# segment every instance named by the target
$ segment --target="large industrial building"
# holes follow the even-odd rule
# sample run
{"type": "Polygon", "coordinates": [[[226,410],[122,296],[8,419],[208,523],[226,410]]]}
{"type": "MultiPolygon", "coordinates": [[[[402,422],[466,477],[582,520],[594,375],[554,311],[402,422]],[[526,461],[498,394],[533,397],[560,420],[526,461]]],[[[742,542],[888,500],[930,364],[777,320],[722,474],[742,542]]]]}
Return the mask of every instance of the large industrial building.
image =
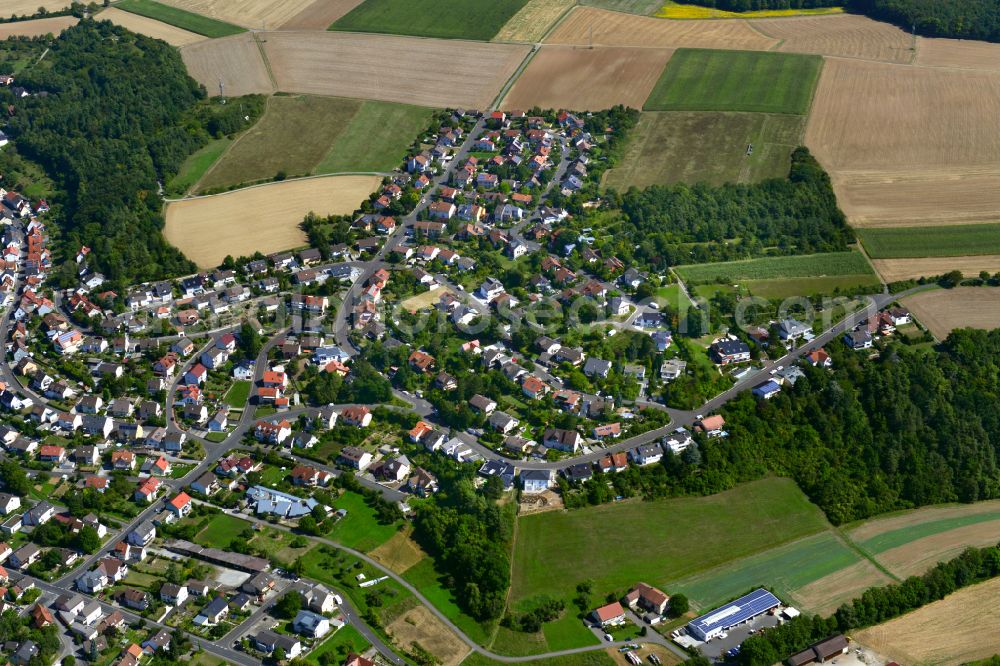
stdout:
{"type": "Polygon", "coordinates": [[[770,592],[761,588],[693,620],[687,626],[687,632],[694,637],[702,641],[709,641],[731,628],[760,616],[781,605],[780,601],[770,592]]]}

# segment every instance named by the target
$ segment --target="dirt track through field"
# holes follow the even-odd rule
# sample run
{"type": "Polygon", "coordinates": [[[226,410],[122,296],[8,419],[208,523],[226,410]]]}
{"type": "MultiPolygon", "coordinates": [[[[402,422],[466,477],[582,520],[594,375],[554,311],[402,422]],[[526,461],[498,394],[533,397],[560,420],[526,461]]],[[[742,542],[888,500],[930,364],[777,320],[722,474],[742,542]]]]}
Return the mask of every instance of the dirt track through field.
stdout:
{"type": "Polygon", "coordinates": [[[309,211],[322,215],[352,213],[379,184],[379,176],[334,176],[281,182],[215,195],[167,203],[164,236],[202,268],[216,267],[228,255],[236,256],[250,255],[257,251],[268,253],[303,245],[306,236],[298,226],[309,211]]]}
{"type": "Polygon", "coordinates": [[[569,108],[581,111],[596,111],[620,104],[641,108],[673,52],[673,49],[644,49],[605,47],[590,49],[579,47],[545,46],[536,54],[503,101],[504,109],[526,109],[536,106],[543,108],[569,108]]]}
{"type": "Polygon", "coordinates": [[[110,7],[104,10],[95,17],[101,20],[109,20],[115,24],[137,33],[165,41],[169,44],[179,47],[206,40],[204,36],[164,23],[160,21],[110,7]]]}
{"type": "Polygon", "coordinates": [[[364,0],[315,0],[303,9],[299,13],[291,17],[287,22],[279,27],[283,30],[325,30],[337,20],[359,5],[364,0]]]}
{"type": "Polygon", "coordinates": [[[932,664],[944,666],[951,666],[989,657],[1000,650],[996,637],[1000,635],[1000,604],[995,603],[1000,594],[1000,577],[984,583],[965,588],[945,598],[903,616],[860,632],[852,636],[857,642],[907,665],[932,664]]]}
{"type": "Polygon", "coordinates": [[[758,19],[751,21],[751,26],[766,35],[780,41],[775,50],[796,53],[808,53],[901,63],[908,63],[913,59],[912,38],[907,33],[887,23],[875,21],[864,16],[843,14],[829,16],[758,19]]]}
{"type": "Polygon", "coordinates": [[[56,36],[65,29],[77,23],[78,19],[72,16],[64,16],[0,24],[0,39],[5,39],[14,36],[36,37],[51,33],[56,36]]]}
{"type": "Polygon", "coordinates": [[[191,77],[204,85],[211,96],[219,95],[219,83],[223,82],[225,95],[234,96],[256,93],[269,94],[275,91],[258,46],[252,33],[247,32],[219,39],[208,40],[187,46],[181,49],[181,55],[191,77]]]}
{"type": "Polygon", "coordinates": [[[937,290],[919,293],[904,299],[903,304],[909,308],[915,318],[926,327],[940,340],[945,339],[950,331],[956,328],[967,327],[989,330],[1000,327],[1000,288],[980,287],[963,287],[949,290],[937,290]]]}
{"type": "Polygon", "coordinates": [[[872,260],[873,266],[885,282],[889,282],[941,275],[957,269],[967,276],[976,276],[982,271],[986,271],[992,274],[1000,270],[1000,255],[979,255],[963,257],[942,257],[872,260]]]}
{"type": "Polygon", "coordinates": [[[779,42],[752,29],[745,20],[694,20],[674,21],[614,12],[588,7],[576,7],[544,41],[548,44],[653,47],[694,47],[757,50],[768,50],[779,42]]]}
{"type": "Polygon", "coordinates": [[[165,4],[215,19],[253,29],[273,29],[287,22],[309,6],[315,0],[159,0],[165,4]]]}
{"type": "Polygon", "coordinates": [[[490,104],[530,50],[528,45],[518,45],[330,32],[282,32],[262,34],[265,51],[280,91],[384,100],[434,107],[485,107],[490,104]]]}

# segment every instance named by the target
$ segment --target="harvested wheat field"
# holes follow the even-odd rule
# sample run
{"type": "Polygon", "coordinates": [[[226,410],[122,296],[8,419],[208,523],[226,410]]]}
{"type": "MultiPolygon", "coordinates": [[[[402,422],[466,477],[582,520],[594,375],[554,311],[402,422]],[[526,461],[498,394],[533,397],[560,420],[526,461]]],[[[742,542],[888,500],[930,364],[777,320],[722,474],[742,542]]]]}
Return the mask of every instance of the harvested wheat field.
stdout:
{"type": "Polygon", "coordinates": [[[204,36],[149,18],[133,13],[120,10],[112,7],[102,11],[96,18],[103,20],[108,20],[133,32],[162,40],[174,46],[179,47],[205,40],[204,36]]]}
{"type": "Polygon", "coordinates": [[[525,109],[537,106],[544,108],[569,108],[581,111],[605,109],[618,104],[641,108],[673,52],[673,49],[644,49],[609,47],[589,49],[581,47],[545,46],[533,58],[504,100],[503,107],[509,109],[525,109]]]}
{"type": "Polygon", "coordinates": [[[57,0],[53,1],[43,0],[4,0],[0,9],[0,17],[7,18],[13,16],[35,15],[41,7],[50,12],[57,11],[64,9],[70,5],[70,0],[57,0]]]}
{"type": "Polygon", "coordinates": [[[417,643],[433,655],[442,666],[458,666],[470,651],[469,647],[424,606],[420,605],[409,610],[386,627],[386,631],[392,638],[394,643],[408,650],[412,644],[417,643]]]}
{"type": "Polygon", "coordinates": [[[924,66],[948,67],[990,70],[995,71],[1000,70],[1000,44],[968,40],[942,39],[919,37],[917,43],[917,54],[914,64],[924,66]]]}
{"type": "Polygon", "coordinates": [[[841,14],[837,15],[754,20],[751,25],[764,34],[781,42],[775,50],[786,52],[807,53],[900,63],[908,63],[913,59],[912,38],[909,34],[892,25],[857,15],[841,14]]]}
{"type": "Polygon", "coordinates": [[[1000,635],[1000,604],[995,603],[1000,591],[1000,578],[994,578],[986,582],[961,589],[943,599],[888,622],[867,629],[854,635],[853,640],[902,663],[910,665],[933,664],[944,666],[960,664],[989,657],[999,650],[996,636],[1000,635]]]}
{"type": "Polygon", "coordinates": [[[529,0],[500,30],[494,37],[492,41],[517,41],[533,43],[541,40],[549,29],[565,12],[576,4],[576,0],[529,0]]]}
{"type": "Polygon", "coordinates": [[[892,259],[880,259],[872,261],[873,266],[885,282],[890,282],[941,275],[957,269],[967,276],[976,276],[982,271],[993,273],[1000,271],[1000,255],[979,255],[977,256],[892,259]]]}
{"type": "Polygon", "coordinates": [[[315,0],[159,0],[165,4],[218,20],[253,29],[273,29],[289,21],[312,3],[315,0]]]}
{"type": "Polygon", "coordinates": [[[181,55],[190,76],[205,86],[211,96],[219,95],[219,80],[224,84],[224,94],[234,96],[256,93],[270,94],[275,91],[253,34],[248,32],[224,38],[208,40],[182,48],[181,55]]]}
{"type": "Polygon", "coordinates": [[[908,172],[877,170],[841,171],[834,174],[833,179],[840,206],[855,227],[878,227],[965,224],[981,222],[995,222],[1000,210],[1000,168],[985,167],[977,168],[950,167],[938,169],[927,168],[908,172]]]}
{"type": "Polygon", "coordinates": [[[804,140],[831,175],[837,195],[849,219],[865,223],[903,219],[913,225],[924,219],[938,223],[951,220],[970,222],[995,209],[1000,194],[983,194],[983,184],[994,181],[1000,165],[1000,132],[996,131],[996,119],[1000,114],[1000,72],[916,67],[834,58],[827,61],[820,78],[804,140]],[[985,203],[969,195],[976,191],[985,203]]]}
{"type": "MultiPolygon", "coordinates": [[[[1000,289],[985,287],[961,287],[948,290],[935,290],[916,294],[905,298],[903,302],[917,320],[932,332],[934,336],[942,340],[954,329],[966,327],[990,330],[1000,326],[1000,289]]],[[[996,257],[997,263],[994,270],[1000,270],[1000,257],[996,257]]],[[[960,264],[947,270],[961,270],[960,264]]],[[[973,272],[962,271],[967,275],[973,272]]]]}
{"type": "Polygon", "coordinates": [[[753,30],[745,20],[694,20],[674,21],[614,12],[588,7],[576,7],[545,40],[546,44],[654,47],[691,47],[754,50],[767,50],[775,46],[778,41],[753,30]]]}
{"type": "Polygon", "coordinates": [[[352,213],[380,183],[379,176],[336,176],[288,181],[253,187],[222,194],[183,200],[167,203],[164,236],[202,268],[216,267],[227,256],[250,255],[257,251],[267,253],[299,246],[305,242],[305,235],[298,226],[309,211],[322,215],[352,213]],[[283,201],[282,206],[275,206],[274,201],[283,201]]]}
{"type": "Polygon", "coordinates": [[[865,590],[871,587],[882,586],[893,581],[867,560],[861,560],[795,590],[792,594],[798,605],[809,612],[822,615],[830,614],[842,604],[860,595],[865,590]]]}
{"type": "Polygon", "coordinates": [[[364,0],[315,0],[305,7],[297,14],[293,16],[285,23],[279,27],[283,30],[325,30],[337,20],[359,5],[364,0]]]}
{"type": "MultiPolygon", "coordinates": [[[[939,562],[951,559],[969,547],[983,547],[997,544],[1000,540],[1000,519],[968,525],[925,537],[885,551],[876,556],[880,563],[901,579],[914,575],[922,574],[939,562]]],[[[1000,300],[996,300],[994,307],[1000,306],[1000,300]]],[[[1000,325],[1000,317],[996,322],[1000,325]]]]}
{"type": "Polygon", "coordinates": [[[76,24],[80,20],[72,16],[63,16],[0,24],[0,39],[19,36],[32,37],[42,36],[50,33],[57,35],[65,29],[76,24]]]}
{"type": "Polygon", "coordinates": [[[1000,164],[1000,132],[996,132],[996,119],[1000,114],[1000,74],[902,66],[842,59],[827,60],[820,78],[806,135],[807,144],[826,166],[835,170],[879,168],[898,173],[900,165],[906,165],[908,172],[929,168],[995,166],[1000,164]]]}
{"type": "Polygon", "coordinates": [[[265,51],[280,91],[393,101],[433,107],[487,107],[529,52],[530,46],[333,32],[282,32],[264,34],[265,51]]]}

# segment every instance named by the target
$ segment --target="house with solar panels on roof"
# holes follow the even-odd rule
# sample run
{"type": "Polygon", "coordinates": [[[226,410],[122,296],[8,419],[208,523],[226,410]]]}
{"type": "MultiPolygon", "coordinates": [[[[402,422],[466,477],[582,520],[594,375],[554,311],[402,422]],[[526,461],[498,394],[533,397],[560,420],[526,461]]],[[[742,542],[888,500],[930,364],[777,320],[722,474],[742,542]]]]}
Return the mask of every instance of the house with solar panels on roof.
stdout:
{"type": "Polygon", "coordinates": [[[750,593],[693,620],[686,627],[687,633],[699,640],[706,642],[718,637],[729,629],[759,617],[782,605],[780,601],[770,592],[761,588],[750,593]]]}
{"type": "Polygon", "coordinates": [[[256,515],[274,515],[280,518],[295,519],[311,513],[312,509],[320,505],[315,499],[311,498],[304,499],[293,495],[261,486],[254,486],[246,491],[247,500],[255,505],[256,515]]]}

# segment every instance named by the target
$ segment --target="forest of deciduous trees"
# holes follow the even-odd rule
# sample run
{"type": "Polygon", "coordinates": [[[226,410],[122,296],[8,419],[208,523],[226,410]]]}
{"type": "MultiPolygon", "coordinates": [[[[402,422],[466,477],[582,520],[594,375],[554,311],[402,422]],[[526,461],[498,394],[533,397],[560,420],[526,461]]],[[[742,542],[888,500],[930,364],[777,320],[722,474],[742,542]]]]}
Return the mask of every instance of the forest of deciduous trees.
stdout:
{"type": "Polygon", "coordinates": [[[612,194],[611,205],[620,208],[624,218],[617,256],[625,261],[635,259],[658,271],[674,265],[729,260],[765,254],[798,254],[844,250],[854,237],[837,203],[828,175],[805,147],[793,151],[788,179],[767,180],[756,184],[692,185],[681,184],[654,186],[641,190],[633,188],[623,194],[612,194]]]}
{"type": "Polygon", "coordinates": [[[12,136],[19,154],[42,167],[58,188],[53,215],[65,255],[74,254],[80,245],[90,245],[95,266],[116,284],[167,277],[193,271],[194,265],[164,239],[159,185],[175,173],[187,156],[214,136],[236,131],[253,122],[256,104],[250,102],[242,113],[236,106],[204,102],[205,92],[188,74],[176,49],[159,40],[138,35],[104,21],[83,20],[51,42],[43,66],[27,68],[17,79],[32,95],[16,99],[5,91],[3,101],[14,106],[5,131],[12,136]]]}
{"type": "Polygon", "coordinates": [[[849,11],[864,14],[872,18],[893,23],[907,30],[915,29],[916,33],[922,36],[985,40],[995,42],[1000,41],[1000,3],[996,0],[677,0],[682,4],[691,4],[738,12],[774,9],[792,9],[843,6],[849,11]]]}

